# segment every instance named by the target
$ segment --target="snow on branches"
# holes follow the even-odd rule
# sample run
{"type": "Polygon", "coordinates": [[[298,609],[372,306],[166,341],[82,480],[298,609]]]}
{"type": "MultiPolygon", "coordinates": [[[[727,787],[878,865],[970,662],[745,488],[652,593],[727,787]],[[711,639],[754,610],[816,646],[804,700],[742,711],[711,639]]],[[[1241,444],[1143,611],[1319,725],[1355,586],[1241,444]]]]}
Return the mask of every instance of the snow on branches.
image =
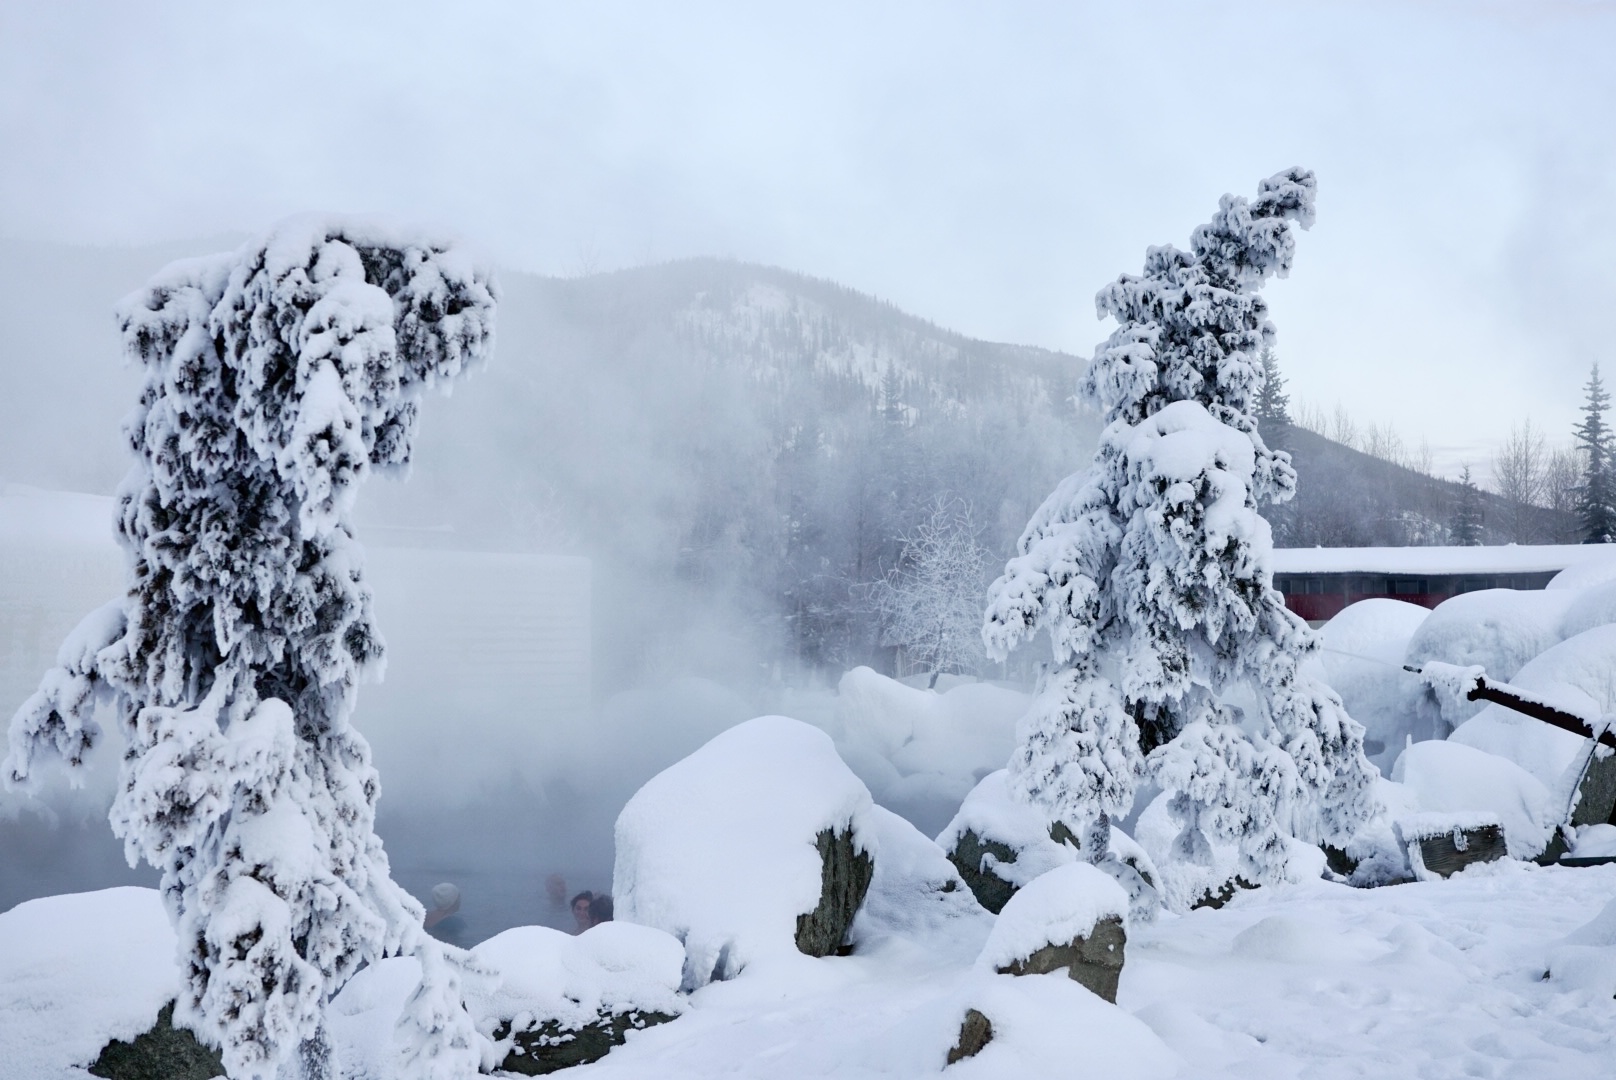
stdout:
{"type": "MultiPolygon", "coordinates": [[[[1264,384],[1260,352],[1274,337],[1259,289],[1268,276],[1289,271],[1294,251],[1292,224],[1311,225],[1315,184],[1312,173],[1294,168],[1262,182],[1255,201],[1225,195],[1212,221],[1194,230],[1190,251],[1150,247],[1143,276],[1124,275],[1097,295],[1099,314],[1115,316],[1119,327],[1097,351],[1079,386],[1080,396],[1108,422],[1092,467],[1064,481],[1035,514],[992,593],[983,632],[990,655],[999,658],[1041,628],[1049,631],[1056,664],[1022,723],[1010,769],[1012,790],[1082,837],[1102,835],[1107,821],[1131,808],[1139,781],[1146,777],[1171,795],[1169,808],[1182,830],[1174,850],[1183,862],[1207,863],[1212,841],[1239,844],[1242,875],[1252,882],[1276,881],[1285,871],[1286,835],[1343,843],[1372,812],[1371,767],[1362,754],[1362,728],[1348,717],[1334,694],[1298,670],[1317,640],[1271,586],[1271,530],[1258,511],[1260,502],[1287,500],[1296,487],[1288,455],[1265,446],[1252,413],[1264,384]]],[[[1083,841],[1085,850],[1099,858],[1106,848],[1083,841]]]]}
{"type": "Polygon", "coordinates": [[[86,620],[12,724],[6,779],[26,783],[38,758],[55,755],[74,765],[101,734],[92,715],[97,700],[110,701],[127,747],[111,819],[131,862],[141,857],[162,871],[162,891],[177,930],[184,987],[175,1016],[220,1047],[231,1077],[268,1077],[292,1060],[309,1076],[322,1073],[324,1006],[360,966],[403,951],[419,954],[430,982],[405,1022],[414,1076],[457,1076],[477,1070],[478,1039],[463,1008],[445,1009],[463,967],[423,933],[420,906],[395,884],[373,824],[379,785],[367,742],[349,723],[360,678],[379,669],[384,655],[349,515],[357,486],[371,471],[407,465],[422,392],[486,359],[492,350],[495,295],[488,277],[456,249],[363,222],[294,219],[234,253],[173,264],[119,310],[126,353],[146,371],[139,406],[125,427],[137,463],[120,491],[117,534],[131,566],[126,597],[86,620]]]}
{"type": "Polygon", "coordinates": [[[910,659],[930,669],[932,686],[943,671],[968,672],[978,668],[983,657],[978,629],[982,591],[987,579],[988,552],[982,545],[971,507],[960,500],[940,497],[933,502],[926,518],[902,539],[900,564],[875,586],[875,603],[884,623],[883,643],[904,647],[910,659]]]}

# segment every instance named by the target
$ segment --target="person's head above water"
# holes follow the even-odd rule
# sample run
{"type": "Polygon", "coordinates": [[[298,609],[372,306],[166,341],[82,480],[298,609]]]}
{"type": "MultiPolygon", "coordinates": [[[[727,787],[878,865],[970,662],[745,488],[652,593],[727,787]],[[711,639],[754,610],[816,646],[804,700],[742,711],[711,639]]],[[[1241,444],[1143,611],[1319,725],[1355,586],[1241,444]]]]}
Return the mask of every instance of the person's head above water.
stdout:
{"type": "Polygon", "coordinates": [[[593,925],[590,913],[590,905],[594,898],[594,894],[590,891],[586,890],[579,893],[572,898],[570,905],[576,924],[576,932],[581,932],[593,925]]]}
{"type": "Polygon", "coordinates": [[[591,925],[598,925],[604,922],[613,921],[614,909],[613,899],[610,895],[602,893],[593,897],[588,908],[591,925]]]}
{"type": "Polygon", "coordinates": [[[429,930],[458,911],[461,903],[460,891],[453,883],[444,882],[433,887],[430,894],[432,908],[425,913],[423,925],[429,930]]]}

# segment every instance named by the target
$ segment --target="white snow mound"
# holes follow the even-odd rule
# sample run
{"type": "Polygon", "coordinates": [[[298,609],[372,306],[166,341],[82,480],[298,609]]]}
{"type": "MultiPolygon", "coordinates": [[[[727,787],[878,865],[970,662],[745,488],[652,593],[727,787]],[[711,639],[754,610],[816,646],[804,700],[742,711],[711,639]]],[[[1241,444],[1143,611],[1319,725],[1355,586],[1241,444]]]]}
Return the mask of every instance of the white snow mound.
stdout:
{"type": "MultiPolygon", "coordinates": [[[[1461,666],[1481,665],[1491,678],[1509,682],[1525,664],[1561,640],[1561,622],[1579,594],[1573,590],[1522,591],[1496,589],[1460,594],[1441,603],[1411,636],[1403,662],[1415,668],[1433,660],[1461,666]]],[[[1481,711],[1480,703],[1441,700],[1441,716],[1453,727],[1481,711]]]]}
{"type": "Polygon", "coordinates": [[[125,887],[94,892],[53,896],[25,902],[0,915],[0,1074],[33,1080],[84,1080],[83,1070],[112,1038],[128,1041],[150,1028],[162,1007],[177,996],[181,981],[175,960],[176,940],[157,890],[125,887]]]}
{"type": "Polygon", "coordinates": [[[531,1017],[541,1022],[554,1019],[573,1029],[596,1019],[601,1013],[650,1012],[678,1015],[685,1008],[679,992],[685,953],[677,939],[655,928],[614,921],[600,924],[575,937],[545,926],[514,927],[481,943],[472,952],[478,963],[497,972],[496,978],[468,992],[468,1008],[482,1033],[490,1036],[500,1021],[531,1017]]]}
{"type": "Polygon", "coordinates": [[[1066,945],[1079,937],[1087,937],[1097,922],[1108,917],[1120,918],[1126,926],[1129,902],[1125,891],[1112,877],[1088,863],[1071,863],[1046,873],[1018,890],[1000,913],[978,959],[978,966],[997,971],[1048,945],[1066,945]]]}
{"type": "Polygon", "coordinates": [[[981,907],[941,848],[902,817],[876,805],[871,819],[880,855],[866,899],[854,921],[852,939],[861,946],[879,944],[898,938],[936,952],[960,953],[968,949],[965,960],[978,951],[992,924],[992,916],[981,907]]]}
{"type": "Polygon", "coordinates": [[[872,799],[867,789],[838,757],[830,737],[818,729],[784,716],[767,716],[750,720],[716,736],[699,750],[656,775],[631,798],[617,820],[613,883],[617,919],[664,930],[684,942],[686,989],[694,989],[715,978],[730,978],[756,959],[795,952],[796,918],[814,910],[821,898],[822,863],[814,839],[823,830],[852,831],[855,849],[877,856],[872,799]]]}
{"type": "Polygon", "coordinates": [[[966,683],[941,691],[913,688],[862,666],[845,673],[837,686],[835,721],[838,750],[880,804],[898,808],[907,816],[933,828],[960,802],[983,775],[1002,766],[1014,748],[1016,720],[1028,710],[1029,695],[984,683],[966,683]]]}
{"type": "MultiPolygon", "coordinates": [[[[1463,822],[1457,815],[1478,814],[1477,825],[1494,816],[1503,827],[1510,855],[1518,859],[1530,858],[1542,851],[1559,820],[1560,807],[1556,805],[1549,789],[1524,769],[1505,758],[1453,741],[1428,741],[1410,745],[1398,759],[1391,778],[1412,792],[1421,815],[1436,813],[1450,824],[1436,827],[1434,834],[1449,831],[1463,822]]],[[[1404,822],[1405,836],[1416,815],[1408,815],[1404,822]]]]}
{"type": "Polygon", "coordinates": [[[974,831],[979,838],[996,841],[1007,846],[1018,854],[1014,861],[1002,862],[990,853],[983,856],[981,870],[993,873],[1019,888],[1058,867],[1076,862],[1078,854],[1072,847],[1051,840],[1049,823],[1039,811],[1013,797],[1008,786],[1008,770],[1001,769],[983,778],[968,794],[954,818],[937,838],[937,843],[945,850],[952,850],[966,831],[974,831]]]}

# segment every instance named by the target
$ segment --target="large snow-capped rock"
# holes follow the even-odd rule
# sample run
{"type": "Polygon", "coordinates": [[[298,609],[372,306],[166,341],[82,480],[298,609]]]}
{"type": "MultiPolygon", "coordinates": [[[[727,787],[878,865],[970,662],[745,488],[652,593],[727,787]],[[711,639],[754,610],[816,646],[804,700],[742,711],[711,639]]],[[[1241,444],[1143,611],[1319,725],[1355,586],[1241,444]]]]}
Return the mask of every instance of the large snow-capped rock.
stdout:
{"type": "MultiPolygon", "coordinates": [[[[955,816],[936,839],[983,907],[998,914],[1016,891],[1049,871],[1080,860],[1076,838],[1061,826],[1053,825],[1036,809],[1013,797],[1009,788],[1008,771],[1001,769],[984,777],[968,795],[955,816]]],[[[1108,851],[1098,864],[1128,892],[1134,918],[1149,919],[1161,905],[1159,873],[1146,850],[1120,829],[1111,826],[1108,851]]]]}
{"type": "Polygon", "coordinates": [[[1073,863],[1048,872],[1017,892],[1002,910],[977,962],[999,974],[1042,974],[1065,968],[1069,977],[1108,1001],[1114,1002],[1124,957],[1129,898],[1112,877],[1086,863],[1073,863]]]}
{"type": "Polygon", "coordinates": [[[662,929],[684,942],[684,985],[688,990],[738,973],[751,962],[782,953],[824,955],[840,946],[867,890],[878,853],[870,792],[838,757],[830,737],[814,727],[786,717],[768,716],[750,720],[718,735],[694,753],[652,778],[625,806],[617,821],[614,884],[618,919],[662,929]]]}
{"type": "Polygon", "coordinates": [[[1423,812],[1491,812],[1503,826],[1510,856],[1525,860],[1543,851],[1565,807],[1556,803],[1548,788],[1511,760],[1455,741],[1432,741],[1411,744],[1399,757],[1391,778],[1409,789],[1423,812]]]}
{"type": "Polygon", "coordinates": [[[96,1060],[111,1039],[129,1042],[151,1029],[165,1005],[173,1001],[180,990],[180,974],[175,961],[175,936],[156,890],[126,887],[93,892],[48,897],[20,904],[0,916],[0,1074],[33,1080],[84,1080],[84,1067],[96,1060]]]}

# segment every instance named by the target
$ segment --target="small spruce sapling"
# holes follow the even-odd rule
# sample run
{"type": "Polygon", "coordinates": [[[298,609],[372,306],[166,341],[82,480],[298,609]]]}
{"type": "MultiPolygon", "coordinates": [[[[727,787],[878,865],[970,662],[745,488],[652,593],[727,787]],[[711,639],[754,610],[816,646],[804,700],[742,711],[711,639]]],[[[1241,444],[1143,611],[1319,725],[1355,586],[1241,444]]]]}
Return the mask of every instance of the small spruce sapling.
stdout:
{"type": "MultiPolygon", "coordinates": [[[[1021,723],[1010,769],[1012,791],[1071,829],[1087,859],[1104,860],[1109,821],[1128,813],[1143,777],[1170,794],[1170,811],[1180,827],[1171,862],[1210,866],[1214,841],[1239,846],[1239,875],[1254,883],[1273,882],[1286,872],[1288,837],[1342,844],[1373,814],[1372,767],[1363,754],[1363,728],[1346,714],[1337,695],[1300,670],[1319,641],[1271,585],[1271,534],[1258,503],[1288,499],[1296,486],[1288,455],[1267,448],[1251,410],[1264,385],[1259,353],[1274,335],[1259,288],[1270,275],[1286,275],[1294,253],[1293,221],[1307,228],[1314,218],[1314,174],[1295,168],[1262,182],[1255,201],[1224,195],[1213,221],[1194,230],[1190,251],[1153,246],[1141,276],[1124,275],[1097,294],[1098,314],[1115,316],[1119,328],[1099,347],[1080,384],[1079,397],[1102,412],[1107,425],[1092,467],[1064,481],[1034,515],[1002,577],[992,586],[983,635],[996,660],[1040,629],[1049,631],[1056,663],[1021,723]]],[[[1192,902],[1198,879],[1163,866],[1174,906],[1192,902]]]]}
{"type": "Polygon", "coordinates": [[[394,883],[373,823],[379,784],[366,740],[349,723],[361,676],[379,672],[383,651],[349,513],[358,486],[370,472],[407,466],[422,392],[483,361],[492,351],[495,291],[459,250],[364,223],[297,218],[232,254],[175,263],[120,306],[124,350],[145,369],[145,387],[125,432],[137,462],[119,493],[116,532],[129,564],[127,595],[86,619],[12,723],[4,770],[9,783],[28,782],[39,760],[54,756],[75,767],[103,735],[94,715],[97,702],[109,702],[126,747],[110,821],[132,864],[141,857],[162,872],[162,895],[175,926],[183,981],[175,1018],[219,1048],[231,1078],[322,1077],[330,1070],[324,1006],[360,967],[403,952],[420,958],[424,977],[403,1018],[404,1076],[450,1078],[477,1072],[484,1047],[460,1000],[468,958],[425,935],[420,905],[394,883]]]}

